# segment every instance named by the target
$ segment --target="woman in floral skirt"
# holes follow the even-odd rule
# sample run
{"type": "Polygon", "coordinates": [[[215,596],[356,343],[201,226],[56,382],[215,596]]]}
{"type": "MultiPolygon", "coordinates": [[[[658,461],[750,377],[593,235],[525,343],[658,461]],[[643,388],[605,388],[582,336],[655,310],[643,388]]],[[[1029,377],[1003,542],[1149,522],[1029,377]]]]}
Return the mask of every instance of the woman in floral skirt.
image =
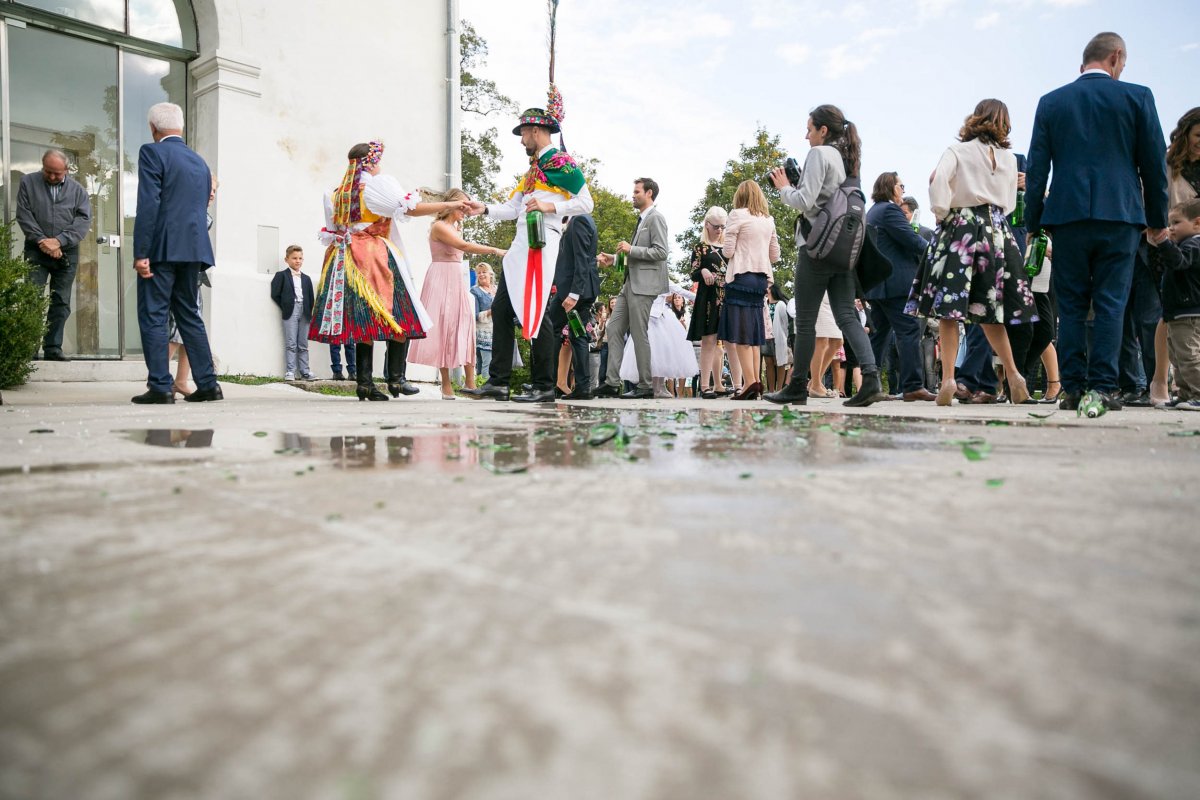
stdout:
{"type": "Polygon", "coordinates": [[[1030,397],[1024,379],[1015,365],[1005,326],[1032,323],[1037,319],[1034,300],[1018,246],[1004,217],[1016,206],[1017,164],[1008,139],[1011,126],[1007,106],[997,99],[982,100],[966,119],[956,142],[943,155],[932,177],[929,194],[938,229],[913,286],[906,308],[907,313],[938,319],[941,344],[942,382],[936,404],[950,406],[956,387],[954,366],[958,350],[958,322],[981,324],[988,341],[1010,377],[1011,401],[1020,404],[1030,397]]]}

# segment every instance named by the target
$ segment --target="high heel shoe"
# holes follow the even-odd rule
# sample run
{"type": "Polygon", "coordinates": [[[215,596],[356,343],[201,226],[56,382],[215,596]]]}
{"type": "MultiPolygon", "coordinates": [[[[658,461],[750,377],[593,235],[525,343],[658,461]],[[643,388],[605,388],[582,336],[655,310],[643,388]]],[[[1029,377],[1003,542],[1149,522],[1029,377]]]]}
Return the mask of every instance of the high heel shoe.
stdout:
{"type": "Polygon", "coordinates": [[[176,384],[172,384],[172,395],[178,395],[184,398],[186,398],[194,392],[176,384]]]}
{"type": "Polygon", "coordinates": [[[1013,404],[1024,404],[1031,396],[1028,390],[1025,380],[1020,376],[1013,376],[1008,379],[1009,387],[1009,395],[1010,399],[1013,404]]]}
{"type": "Polygon", "coordinates": [[[946,407],[951,405],[957,391],[957,383],[952,379],[944,379],[941,385],[935,401],[936,405],[946,407]]]}
{"type": "Polygon", "coordinates": [[[731,399],[738,401],[750,401],[759,399],[762,395],[763,386],[761,382],[756,381],[747,385],[742,391],[732,396],[731,399]]]}
{"type": "Polygon", "coordinates": [[[1060,397],[1062,391],[1061,386],[1061,381],[1047,381],[1047,388],[1042,399],[1038,402],[1045,404],[1050,404],[1057,403],[1060,397]],[[1051,394],[1050,391],[1051,386],[1057,386],[1058,390],[1051,394]]]}
{"type": "Polygon", "coordinates": [[[369,386],[358,386],[356,392],[359,401],[388,401],[390,398],[378,389],[378,387],[373,384],[369,386]]]}

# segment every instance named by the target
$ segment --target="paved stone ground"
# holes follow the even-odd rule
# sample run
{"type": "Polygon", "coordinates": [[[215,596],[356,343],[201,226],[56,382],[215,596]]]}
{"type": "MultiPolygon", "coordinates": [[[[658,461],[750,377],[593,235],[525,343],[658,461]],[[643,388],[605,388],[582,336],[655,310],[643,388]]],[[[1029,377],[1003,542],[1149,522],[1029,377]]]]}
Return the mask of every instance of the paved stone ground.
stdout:
{"type": "Polygon", "coordinates": [[[0,423],[0,790],[2,798],[491,798],[596,800],[850,798],[1197,798],[1200,794],[1200,554],[1195,517],[1200,437],[1173,435],[1200,428],[1200,416],[1135,409],[1088,422],[1062,412],[1040,421],[1013,407],[943,409],[889,402],[852,415],[827,400],[808,407],[822,415],[786,421],[767,405],[693,401],[624,404],[590,412],[421,399],[372,404],[306,394],[288,386],[227,387],[225,403],[142,408],[127,404],[136,384],[38,384],[5,394],[0,423]],[[627,446],[586,444],[590,425],[618,418],[633,435],[627,446]]]}

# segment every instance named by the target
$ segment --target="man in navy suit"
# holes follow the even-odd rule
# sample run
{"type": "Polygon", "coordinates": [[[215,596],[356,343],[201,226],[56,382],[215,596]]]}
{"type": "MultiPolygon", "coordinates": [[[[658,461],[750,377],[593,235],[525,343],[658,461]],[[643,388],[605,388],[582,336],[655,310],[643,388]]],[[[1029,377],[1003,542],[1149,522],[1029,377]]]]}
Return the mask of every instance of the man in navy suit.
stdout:
{"type": "Polygon", "coordinates": [[[148,391],[131,399],[135,403],[172,403],[173,397],[167,345],[167,311],[172,312],[191,363],[197,390],[184,398],[190,403],[224,399],[216,380],[208,339],[196,298],[200,272],[215,263],[207,229],[207,205],[213,189],[211,174],[205,162],[183,142],[183,109],[172,103],[159,103],[150,108],[148,119],[154,143],[143,145],[139,151],[137,208],[134,232],[134,266],[138,275],[137,306],[144,356],[148,369],[148,391]]]}
{"type": "Polygon", "coordinates": [[[1127,57],[1125,43],[1116,33],[1097,34],[1084,50],[1079,79],[1042,97],[1035,116],[1027,179],[1026,223],[1030,240],[1046,227],[1054,239],[1053,285],[1058,300],[1060,321],[1058,350],[1063,389],[1062,409],[1076,409],[1083,391],[1100,391],[1109,410],[1121,409],[1118,393],[1118,366],[1125,309],[1130,293],[1136,251],[1143,228],[1156,239],[1167,226],[1168,198],[1164,140],[1152,92],[1146,87],[1119,82],[1127,57]],[[1094,309],[1093,343],[1089,354],[1086,339],[1086,320],[1090,308],[1094,309]],[[1055,175],[1048,198],[1044,196],[1050,169],[1055,175]]]}
{"type": "MultiPolygon", "coordinates": [[[[599,292],[600,282],[597,267],[597,230],[593,219],[588,213],[571,217],[564,229],[556,262],[552,290],[539,332],[533,344],[532,393],[511,398],[516,402],[554,402],[560,336],[571,310],[577,311],[585,328],[591,319],[591,308],[599,292]]],[[[582,337],[572,334],[569,338],[573,353],[575,388],[563,396],[567,399],[592,399],[589,356],[591,343],[586,334],[582,337]]]]}
{"type": "Polygon", "coordinates": [[[905,401],[933,401],[937,397],[924,387],[921,351],[921,322],[903,311],[915,278],[919,262],[929,242],[915,231],[902,208],[904,186],[895,172],[885,172],[876,179],[872,192],[873,205],[866,215],[866,224],[875,230],[877,248],[892,263],[892,273],[885,281],[869,289],[865,295],[871,306],[871,328],[870,339],[876,362],[883,364],[884,346],[889,342],[889,335],[894,329],[900,365],[899,387],[890,385],[889,389],[894,395],[898,389],[905,401]]]}

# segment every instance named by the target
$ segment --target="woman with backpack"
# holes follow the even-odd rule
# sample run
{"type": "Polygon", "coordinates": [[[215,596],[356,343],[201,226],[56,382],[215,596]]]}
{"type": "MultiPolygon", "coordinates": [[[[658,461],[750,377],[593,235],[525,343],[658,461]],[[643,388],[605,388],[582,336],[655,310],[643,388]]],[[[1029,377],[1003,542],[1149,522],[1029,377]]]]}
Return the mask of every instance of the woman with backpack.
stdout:
{"type": "Polygon", "coordinates": [[[905,307],[906,313],[938,319],[943,379],[936,401],[939,406],[950,406],[956,390],[955,363],[958,352],[958,322],[980,324],[993,351],[1004,366],[1013,404],[1021,404],[1030,398],[1026,383],[1015,363],[1005,325],[1032,324],[1037,318],[1034,299],[1019,249],[1005,216],[1015,208],[1017,193],[1017,161],[1008,139],[1011,126],[1008,108],[1000,100],[988,99],[979,102],[960,130],[959,141],[946,150],[932,176],[929,195],[938,226],[905,307]]]}
{"type": "MultiPolygon", "coordinates": [[[[844,405],[854,407],[868,406],[883,397],[882,385],[868,337],[860,322],[854,303],[856,295],[854,266],[814,260],[801,245],[795,277],[796,333],[793,364],[809,365],[815,346],[815,326],[822,299],[827,292],[834,317],[845,339],[854,350],[863,371],[862,385],[854,396],[845,401],[844,405]]],[[[811,146],[796,188],[790,185],[782,168],[774,169],[770,176],[784,203],[801,211],[802,235],[797,236],[798,243],[803,242],[822,208],[848,179],[858,179],[861,162],[861,142],[855,125],[847,120],[841,110],[832,105],[820,105],[809,113],[806,138],[811,146]]],[[[802,366],[794,370],[790,382],[780,391],[765,395],[765,399],[777,403],[806,404],[808,396],[807,376],[802,366]]]]}

